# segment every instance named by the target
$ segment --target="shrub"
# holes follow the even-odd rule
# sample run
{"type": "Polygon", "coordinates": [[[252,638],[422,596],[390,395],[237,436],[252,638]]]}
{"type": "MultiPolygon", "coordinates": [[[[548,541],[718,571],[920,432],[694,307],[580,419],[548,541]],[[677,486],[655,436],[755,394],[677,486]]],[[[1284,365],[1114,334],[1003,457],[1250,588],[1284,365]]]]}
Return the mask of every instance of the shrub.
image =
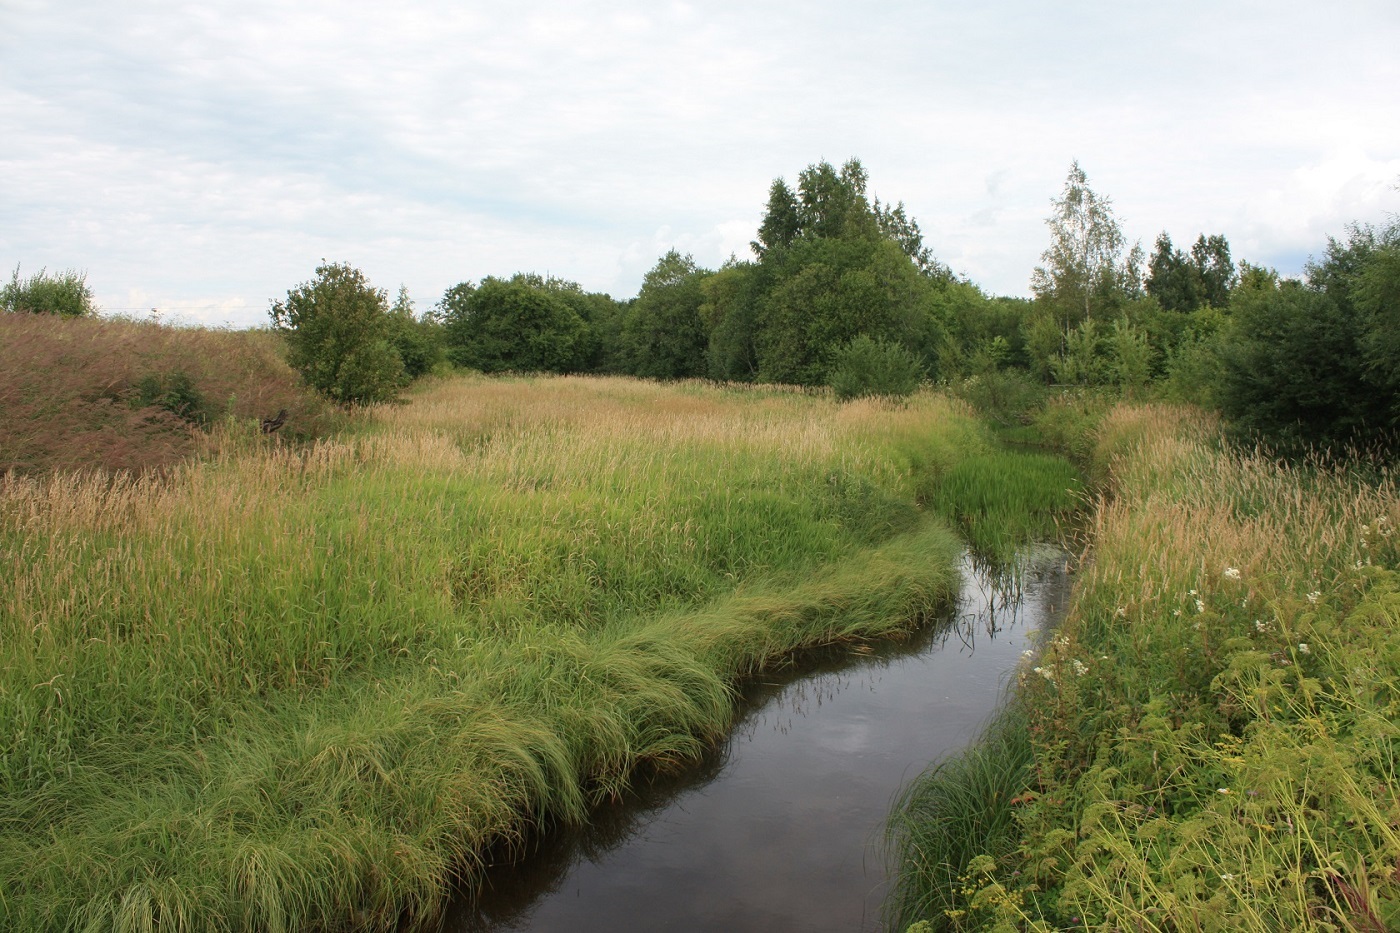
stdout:
{"type": "Polygon", "coordinates": [[[835,354],[828,379],[838,399],[845,400],[867,396],[907,397],[917,389],[922,379],[922,366],[919,358],[901,345],[872,338],[863,334],[852,339],[835,354]]]}
{"type": "Polygon", "coordinates": [[[404,363],[391,342],[391,324],[385,291],[371,287],[362,272],[346,264],[326,264],[316,268],[316,279],[290,290],[285,301],[274,302],[270,312],[274,326],[285,333],[289,346],[288,361],[314,389],[342,404],[369,403],[390,400],[404,382],[404,363]]]}
{"type": "Polygon", "coordinates": [[[1046,387],[1023,369],[994,369],[969,377],[957,386],[954,393],[972,405],[988,419],[1004,427],[1029,423],[1046,398],[1046,387]]]}
{"type": "Polygon", "coordinates": [[[205,426],[210,422],[212,413],[206,400],[188,373],[180,370],[166,374],[150,374],[141,378],[137,383],[132,405],[136,408],[154,407],[168,412],[183,420],[196,425],[205,426]]]}
{"type": "Polygon", "coordinates": [[[85,273],[69,270],[50,275],[43,269],[26,280],[21,280],[17,265],[10,283],[0,290],[0,305],[6,312],[21,313],[55,314],[72,317],[92,315],[96,310],[91,289],[87,284],[85,273]]]}

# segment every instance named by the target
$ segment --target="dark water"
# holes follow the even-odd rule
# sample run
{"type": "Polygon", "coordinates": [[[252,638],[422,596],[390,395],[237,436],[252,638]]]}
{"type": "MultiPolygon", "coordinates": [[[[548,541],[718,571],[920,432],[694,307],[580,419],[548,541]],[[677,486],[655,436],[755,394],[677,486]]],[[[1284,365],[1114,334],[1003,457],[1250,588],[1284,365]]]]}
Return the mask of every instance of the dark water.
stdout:
{"type": "Polygon", "coordinates": [[[482,895],[458,904],[445,925],[445,933],[496,931],[877,931],[885,884],[881,831],[895,794],[933,760],[955,751],[974,738],[997,705],[1033,631],[1055,624],[1069,589],[1063,556],[1046,554],[1032,563],[1017,588],[1000,587],[965,563],[963,591],[954,618],[909,640],[820,652],[745,686],[743,716],[727,743],[686,773],[650,781],[629,798],[600,810],[588,828],[546,836],[522,862],[490,869],[482,895]]]}

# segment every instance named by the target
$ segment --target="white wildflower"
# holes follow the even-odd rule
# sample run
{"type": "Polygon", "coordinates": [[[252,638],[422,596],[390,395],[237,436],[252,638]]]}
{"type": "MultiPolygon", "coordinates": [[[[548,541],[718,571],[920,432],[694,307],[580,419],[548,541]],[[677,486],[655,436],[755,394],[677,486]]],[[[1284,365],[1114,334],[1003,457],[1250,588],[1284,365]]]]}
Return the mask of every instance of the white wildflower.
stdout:
{"type": "Polygon", "coordinates": [[[1076,676],[1082,676],[1088,671],[1088,667],[1079,659],[1072,659],[1072,665],[1076,676]]]}
{"type": "Polygon", "coordinates": [[[1257,631],[1261,633],[1266,632],[1269,628],[1269,622],[1262,620],[1255,620],[1254,625],[1257,631]]]}
{"type": "Polygon", "coordinates": [[[1310,654],[1310,647],[1308,643],[1300,643],[1298,646],[1299,653],[1304,654],[1310,654]]]}
{"type": "Polygon", "coordinates": [[[1205,610],[1205,605],[1203,601],[1199,599],[1195,600],[1195,605],[1197,613],[1203,613],[1205,610]]]}
{"type": "Polygon", "coordinates": [[[1241,571],[1237,568],[1231,567],[1227,567],[1224,572],[1224,576],[1228,579],[1237,580],[1241,578],[1241,571]]]}
{"type": "Polygon", "coordinates": [[[1229,882],[1233,881],[1235,877],[1232,873],[1224,873],[1219,876],[1222,881],[1229,882]]]}
{"type": "Polygon", "coordinates": [[[1307,599],[1310,604],[1316,604],[1318,601],[1321,595],[1320,591],[1312,591],[1307,594],[1307,599]]]}

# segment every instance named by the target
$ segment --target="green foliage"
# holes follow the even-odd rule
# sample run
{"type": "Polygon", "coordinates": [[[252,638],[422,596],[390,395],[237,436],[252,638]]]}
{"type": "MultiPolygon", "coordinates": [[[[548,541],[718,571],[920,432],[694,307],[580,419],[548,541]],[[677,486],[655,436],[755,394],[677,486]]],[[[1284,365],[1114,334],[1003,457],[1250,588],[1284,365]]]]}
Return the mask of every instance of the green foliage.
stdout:
{"type": "Polygon", "coordinates": [[[405,375],[408,380],[417,379],[440,368],[447,360],[441,324],[429,317],[420,317],[415,313],[413,303],[405,287],[401,286],[393,306],[389,309],[389,341],[398,353],[403,363],[405,375]]]}
{"type": "Polygon", "coordinates": [[[646,378],[677,379],[701,376],[706,372],[705,354],[709,341],[700,312],[705,297],[702,287],[705,278],[713,274],[696,266],[692,257],[670,250],[647,274],[637,298],[628,308],[622,322],[621,332],[622,350],[629,373],[646,378]]]}
{"type": "Polygon", "coordinates": [[[192,378],[182,370],[166,374],[149,374],[141,378],[137,383],[132,404],[137,408],[154,407],[167,411],[181,419],[200,426],[208,425],[214,413],[192,378]]]}
{"type": "Polygon", "coordinates": [[[1389,398],[1388,410],[1383,404],[1377,418],[1385,418],[1386,427],[1393,432],[1400,432],[1400,224],[1374,236],[1375,243],[1356,277],[1352,298],[1363,320],[1363,331],[1360,341],[1363,358],[1363,379],[1376,390],[1380,399],[1389,398]]]}
{"type": "Polygon", "coordinates": [[[974,285],[964,282],[950,282],[938,296],[941,320],[945,323],[947,336],[938,350],[938,374],[945,379],[981,374],[1006,367],[1026,367],[1028,361],[1023,323],[1031,312],[1031,303],[1024,299],[987,297],[974,285]]]}
{"type": "Polygon", "coordinates": [[[576,284],[529,274],[518,274],[507,280],[487,276],[477,287],[465,282],[449,289],[438,306],[444,325],[448,354],[454,364],[490,373],[507,371],[569,373],[581,370],[589,355],[586,323],[573,306],[573,300],[583,292],[576,284]]]}
{"type": "Polygon", "coordinates": [[[837,398],[844,401],[860,397],[877,396],[896,398],[907,397],[917,389],[923,377],[923,367],[920,359],[901,345],[872,338],[865,334],[860,334],[841,347],[834,356],[830,367],[829,384],[837,398]]]}
{"type": "Polygon", "coordinates": [[[765,215],[759,229],[757,239],[750,244],[754,252],[761,260],[772,250],[789,248],[802,230],[802,223],[797,198],[782,178],[772,181],[765,215]]]}
{"type": "Polygon", "coordinates": [[[1317,444],[1332,446],[1376,443],[1393,423],[1395,399],[1388,393],[1377,391],[1377,377],[1393,364],[1385,353],[1376,353],[1392,340],[1386,300],[1370,303],[1369,284],[1383,277],[1393,247],[1369,229],[1355,228],[1347,242],[1331,241],[1325,260],[1309,265],[1307,283],[1283,280],[1258,270],[1248,270],[1232,299],[1230,325],[1223,334],[1219,353],[1222,365],[1216,393],[1222,409],[1241,434],[1261,438],[1280,449],[1296,451],[1317,444]]]}
{"type": "Polygon", "coordinates": [[[1189,257],[1174,246],[1168,234],[1164,232],[1157,239],[1154,252],[1149,262],[1146,290],[1167,311],[1190,312],[1207,305],[1222,309],[1228,304],[1230,293],[1238,280],[1227,239],[1222,235],[1200,236],[1193,246],[1189,257]]]}
{"type": "Polygon", "coordinates": [[[868,175],[858,160],[851,159],[838,170],[826,162],[812,164],[800,173],[795,191],[779,178],[772,184],[767,210],[753,247],[757,263],[731,262],[705,282],[701,317],[708,329],[708,373],[716,379],[751,379],[811,386],[827,384],[833,354],[859,335],[902,345],[921,359],[925,374],[930,374],[945,342],[945,310],[939,295],[953,284],[951,274],[933,258],[916,223],[901,204],[872,204],[867,195],[868,175]]]}
{"type": "Polygon", "coordinates": [[[1031,782],[1019,795],[1017,846],[967,889],[969,899],[996,890],[1019,895],[1025,910],[1006,905],[982,918],[981,930],[1043,916],[1048,928],[1264,931],[1325,928],[1375,930],[1396,928],[1398,881],[1397,729],[1400,586],[1396,488],[1384,473],[1370,481],[1313,464],[1295,467],[1229,449],[1200,414],[1155,406],[1117,410],[1100,426],[1099,468],[1112,476],[1115,495],[1102,501],[1094,523],[1094,557],[1081,571],[1067,619],[1031,670],[1022,671],[1017,709],[1026,718],[1034,753],[1031,782]]]}
{"type": "Polygon", "coordinates": [[[1113,320],[1112,330],[1107,338],[1109,357],[1109,379],[1111,383],[1130,391],[1139,389],[1146,385],[1152,373],[1153,351],[1145,331],[1134,325],[1126,317],[1113,320]]]}
{"type": "Polygon", "coordinates": [[[9,284],[0,289],[0,306],[6,313],[23,313],[52,314],[70,317],[88,316],[97,313],[92,292],[86,281],[86,274],[71,269],[49,275],[44,269],[22,281],[17,264],[9,284]]]}
{"type": "Polygon", "coordinates": [[[757,380],[759,373],[757,338],[760,329],[759,304],[772,276],[771,269],[758,264],[731,259],[718,271],[701,282],[704,301],[699,312],[709,330],[709,343],[706,353],[708,375],[714,380],[744,382],[757,380]]]}
{"type": "Polygon", "coordinates": [[[1106,362],[1103,357],[1103,340],[1096,322],[1091,318],[1086,318],[1064,336],[1064,350],[1050,361],[1050,368],[1057,382],[1067,385],[1099,385],[1105,381],[1106,362]]]}
{"type": "Polygon", "coordinates": [[[1047,221],[1051,231],[1051,244],[1042,255],[1043,265],[1034,270],[1031,286],[1037,300],[1052,308],[1057,319],[1068,325],[1115,310],[1121,303],[1135,296],[1141,289],[1141,248],[1135,245],[1125,253],[1127,242],[1113,213],[1110,199],[1099,195],[1088,187],[1087,177],[1076,161],[1072,164],[1061,198],[1051,200],[1055,211],[1047,221]]]}
{"type": "Polygon", "coordinates": [[[316,267],[316,278],[289,291],[285,301],[274,301],[270,313],[274,326],[287,337],[289,364],[303,375],[309,385],[340,404],[374,403],[394,398],[404,381],[404,363],[391,342],[391,325],[385,291],[371,287],[362,272],[346,264],[331,263],[316,267]]]}
{"type": "Polygon", "coordinates": [[[1022,370],[993,368],[971,375],[957,384],[954,389],[955,394],[969,403],[988,421],[1002,428],[1030,424],[1034,412],[1044,403],[1048,392],[1045,385],[1022,370]]]}
{"type": "Polygon", "coordinates": [[[969,917],[970,893],[978,889],[997,862],[1012,853],[1019,838],[1013,810],[1031,780],[1032,746],[1024,717],[1014,707],[1000,714],[980,739],[963,752],[944,760],[914,779],[896,802],[886,830],[886,844],[894,856],[894,885],[883,906],[886,929],[933,932],[978,929],[976,911],[969,917]],[[986,862],[991,864],[980,872],[972,868],[986,862]]]}
{"type": "Polygon", "coordinates": [[[808,385],[825,385],[833,351],[861,334],[903,344],[912,350],[927,348],[930,359],[942,333],[935,296],[935,286],[921,274],[897,245],[883,237],[804,238],[774,261],[774,284],[760,305],[762,326],[755,338],[760,377],[766,381],[808,385]]]}
{"type": "Polygon", "coordinates": [[[1215,392],[1220,380],[1221,366],[1218,353],[1219,337],[1228,320],[1223,312],[1208,304],[1191,313],[1187,324],[1179,338],[1167,353],[1165,378],[1161,387],[1163,397],[1175,401],[1190,402],[1206,408],[1217,408],[1215,392]]]}

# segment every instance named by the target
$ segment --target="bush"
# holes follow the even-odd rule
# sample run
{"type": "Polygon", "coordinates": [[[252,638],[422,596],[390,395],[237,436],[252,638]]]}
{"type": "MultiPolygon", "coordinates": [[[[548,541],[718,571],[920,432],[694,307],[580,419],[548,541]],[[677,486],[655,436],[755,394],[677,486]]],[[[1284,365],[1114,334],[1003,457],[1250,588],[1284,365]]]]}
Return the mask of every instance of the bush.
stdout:
{"type": "Polygon", "coordinates": [[[7,312],[49,314],[76,317],[92,315],[96,310],[91,289],[87,284],[85,273],[69,270],[50,275],[43,269],[26,280],[21,280],[17,265],[10,283],[0,290],[0,306],[7,312]]]}
{"type": "Polygon", "coordinates": [[[967,378],[955,388],[954,393],[969,403],[988,419],[1004,427],[1029,423],[1046,398],[1046,387],[1023,369],[993,369],[967,378]]]}
{"type": "Polygon", "coordinates": [[[137,383],[132,403],[133,408],[153,407],[166,411],[187,422],[203,427],[209,424],[212,414],[207,401],[189,374],[183,371],[176,371],[166,374],[150,374],[141,378],[137,383]]]}
{"type": "Polygon", "coordinates": [[[878,340],[863,334],[852,339],[834,355],[828,380],[838,399],[845,400],[868,396],[907,397],[917,389],[922,379],[923,368],[917,356],[899,344],[878,340]]]}
{"type": "Polygon", "coordinates": [[[270,312],[275,327],[286,335],[289,349],[288,361],[314,389],[342,404],[370,403],[393,399],[404,382],[404,363],[391,342],[391,324],[385,291],[370,287],[363,273],[347,264],[326,264],[316,268],[316,279],[289,290],[286,301],[274,302],[270,312]]]}

